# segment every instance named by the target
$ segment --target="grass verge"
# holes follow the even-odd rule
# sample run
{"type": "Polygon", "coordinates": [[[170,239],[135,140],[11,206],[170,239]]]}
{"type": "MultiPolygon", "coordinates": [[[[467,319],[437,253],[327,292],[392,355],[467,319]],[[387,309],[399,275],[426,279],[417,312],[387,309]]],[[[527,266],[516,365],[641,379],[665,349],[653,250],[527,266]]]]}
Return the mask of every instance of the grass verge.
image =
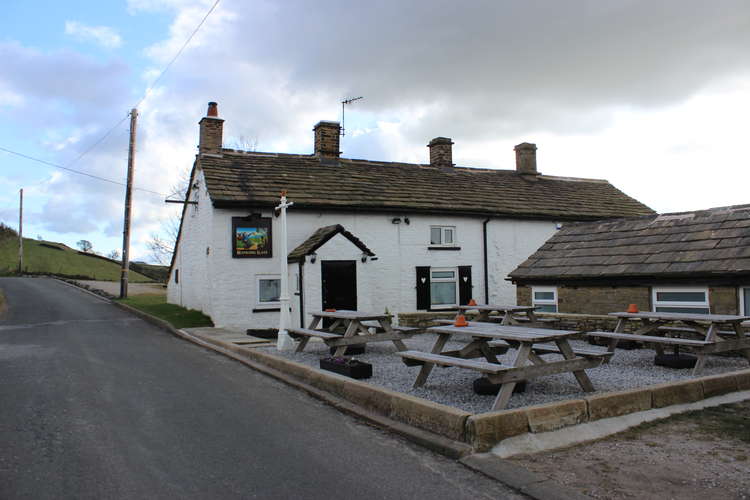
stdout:
{"type": "Polygon", "coordinates": [[[165,295],[140,295],[118,300],[117,301],[169,322],[174,328],[210,327],[214,326],[210,318],[199,311],[188,309],[172,304],[167,304],[165,295]]]}

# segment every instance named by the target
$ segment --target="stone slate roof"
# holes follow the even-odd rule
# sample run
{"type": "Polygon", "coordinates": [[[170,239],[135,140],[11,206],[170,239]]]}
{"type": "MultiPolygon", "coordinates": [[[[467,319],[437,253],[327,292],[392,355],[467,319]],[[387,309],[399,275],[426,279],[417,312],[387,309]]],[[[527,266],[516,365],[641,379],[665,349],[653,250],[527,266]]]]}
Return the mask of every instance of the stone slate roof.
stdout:
{"type": "Polygon", "coordinates": [[[289,253],[288,258],[288,262],[295,262],[314,252],[337,234],[341,234],[345,237],[369,256],[373,257],[375,254],[360,240],[354,236],[341,225],[337,224],[319,228],[306,240],[289,253]]]}
{"type": "Polygon", "coordinates": [[[564,227],[509,275],[514,282],[589,279],[611,279],[633,277],[675,278],[720,277],[750,275],[750,204],[691,212],[666,214],[610,221],[575,223],[564,227]]]}
{"type": "Polygon", "coordinates": [[[224,208],[256,206],[269,207],[278,204],[280,190],[286,189],[296,208],[336,209],[420,213],[448,213],[458,215],[486,215],[572,220],[598,219],[653,214],[651,209],[620,191],[606,181],[546,176],[521,175],[515,171],[457,167],[440,167],[427,165],[347,159],[322,160],[312,155],[241,152],[226,149],[221,156],[201,155],[198,161],[204,172],[209,194],[215,207],[224,208]]]}

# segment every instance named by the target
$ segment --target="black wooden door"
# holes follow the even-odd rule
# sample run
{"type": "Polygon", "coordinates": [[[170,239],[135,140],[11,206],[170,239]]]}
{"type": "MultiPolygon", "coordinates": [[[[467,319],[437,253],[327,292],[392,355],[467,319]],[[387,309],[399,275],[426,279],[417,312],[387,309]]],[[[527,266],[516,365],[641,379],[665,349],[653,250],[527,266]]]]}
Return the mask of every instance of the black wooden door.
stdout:
{"type": "MultiPolygon", "coordinates": [[[[356,275],[356,261],[351,260],[349,261],[321,261],[322,288],[322,301],[323,309],[350,310],[357,310],[356,275]]],[[[328,326],[329,321],[325,321],[323,326],[328,326]]]]}

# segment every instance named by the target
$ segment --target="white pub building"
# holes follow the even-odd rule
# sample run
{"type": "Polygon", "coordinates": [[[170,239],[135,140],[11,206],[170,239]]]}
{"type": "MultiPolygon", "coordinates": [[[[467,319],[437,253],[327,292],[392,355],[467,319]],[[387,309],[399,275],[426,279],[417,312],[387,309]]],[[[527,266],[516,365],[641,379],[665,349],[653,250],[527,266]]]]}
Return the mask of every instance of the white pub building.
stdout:
{"type": "Polygon", "coordinates": [[[223,120],[219,118],[216,103],[209,103],[207,116],[201,119],[198,151],[191,175],[168,284],[168,302],[207,313],[218,328],[261,330],[279,327],[280,259],[286,260],[291,300],[291,327],[308,325],[311,311],[329,308],[398,313],[449,309],[474,299],[478,302],[515,304],[515,287],[505,278],[566,222],[653,214],[652,210],[604,181],[541,175],[537,170],[535,144],[523,143],[515,147],[516,169],[502,170],[455,166],[452,162],[452,140],[440,136],[429,142],[429,164],[413,164],[341,158],[339,123],[323,121],[314,126],[314,153],[309,155],[236,151],[222,147],[223,120]],[[279,222],[275,211],[282,189],[293,204],[287,211],[289,255],[280,255],[279,222]]]}

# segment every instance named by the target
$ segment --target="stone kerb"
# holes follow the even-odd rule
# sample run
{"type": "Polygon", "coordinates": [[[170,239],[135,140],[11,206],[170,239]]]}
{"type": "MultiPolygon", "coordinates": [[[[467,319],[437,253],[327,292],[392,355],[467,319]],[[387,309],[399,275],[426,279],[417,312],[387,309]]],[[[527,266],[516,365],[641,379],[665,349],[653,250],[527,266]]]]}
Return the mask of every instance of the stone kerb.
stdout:
{"type": "Polygon", "coordinates": [[[521,408],[473,415],[468,418],[466,435],[469,443],[478,452],[487,451],[504,439],[527,433],[540,433],[578,424],[662,407],[696,402],[708,398],[743,390],[750,390],[750,369],[699,378],[690,380],[656,385],[645,388],[592,395],[579,400],[569,400],[521,408]]]}

